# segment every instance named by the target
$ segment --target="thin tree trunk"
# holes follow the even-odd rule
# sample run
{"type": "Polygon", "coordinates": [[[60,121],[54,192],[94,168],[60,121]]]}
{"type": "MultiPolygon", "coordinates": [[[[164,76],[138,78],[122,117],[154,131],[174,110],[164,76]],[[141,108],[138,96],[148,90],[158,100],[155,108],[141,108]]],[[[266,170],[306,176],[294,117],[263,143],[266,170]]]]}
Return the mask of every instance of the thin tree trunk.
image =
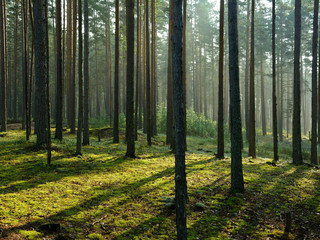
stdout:
{"type": "Polygon", "coordinates": [[[250,129],[249,124],[250,120],[249,115],[249,74],[250,52],[249,37],[250,31],[250,6],[251,1],[249,0],[247,2],[247,19],[246,24],[247,22],[246,29],[246,58],[245,77],[245,117],[246,137],[249,142],[249,135],[250,129]]]}
{"type": "Polygon", "coordinates": [[[127,89],[126,93],[127,97],[126,112],[126,131],[127,151],[126,156],[131,158],[135,158],[135,132],[133,114],[134,116],[134,0],[126,0],[126,13],[127,19],[126,23],[127,29],[127,89]]]}
{"type": "Polygon", "coordinates": [[[88,0],[84,0],[84,97],[83,102],[84,100],[83,111],[84,111],[83,118],[83,145],[89,145],[89,93],[89,13],[88,0]]]}
{"type": "Polygon", "coordinates": [[[1,108],[1,116],[0,114],[1,122],[1,131],[3,132],[7,131],[7,113],[6,92],[6,75],[5,68],[6,64],[5,60],[6,42],[5,43],[6,39],[5,13],[5,0],[0,0],[0,32],[1,50],[0,48],[1,56],[1,65],[0,72],[1,70],[0,76],[1,74],[1,105],[0,110],[1,108]]]}
{"type": "Polygon", "coordinates": [[[261,57],[260,62],[261,60],[261,111],[262,129],[263,135],[265,136],[267,132],[266,129],[266,119],[265,102],[265,91],[264,76],[263,55],[261,51],[261,57]]]}
{"type": "Polygon", "coordinates": [[[217,158],[222,159],[224,158],[224,106],[223,95],[224,83],[223,79],[224,53],[224,0],[220,0],[220,17],[219,48],[219,89],[218,96],[219,94],[218,105],[218,147],[217,158]]]}
{"type": "Polygon", "coordinates": [[[83,85],[82,66],[83,68],[82,61],[83,54],[82,43],[82,0],[78,0],[78,38],[79,50],[78,55],[79,53],[78,66],[78,75],[79,87],[78,85],[79,90],[78,111],[78,120],[77,139],[77,144],[76,155],[82,155],[82,140],[83,120],[83,85]]]}
{"type": "Polygon", "coordinates": [[[56,59],[57,69],[56,68],[57,73],[56,80],[57,82],[56,87],[57,85],[56,100],[56,127],[55,138],[61,140],[62,140],[63,136],[62,131],[63,133],[63,79],[62,63],[61,44],[61,0],[56,0],[56,17],[57,27],[56,31],[57,51],[57,55],[56,59]]]}
{"type": "Polygon", "coordinates": [[[275,21],[276,17],[275,12],[275,0],[273,0],[272,3],[272,80],[272,109],[273,115],[272,113],[273,119],[273,145],[274,157],[274,161],[278,161],[278,138],[277,117],[277,108],[276,87],[276,55],[275,34],[275,21]]]}
{"type": "Polygon", "coordinates": [[[114,88],[114,116],[113,139],[113,143],[119,143],[119,37],[120,23],[119,4],[119,0],[115,0],[116,6],[116,21],[115,42],[115,76],[114,83],[115,81],[114,88]]]}
{"type": "Polygon", "coordinates": [[[301,144],[301,105],[300,82],[300,62],[301,40],[301,0],[295,0],[295,28],[294,51],[294,87],[293,100],[294,98],[293,105],[293,138],[292,143],[293,150],[292,155],[293,153],[293,164],[300,165],[303,163],[302,157],[301,144]]]}
{"type": "Polygon", "coordinates": [[[254,80],[255,70],[255,60],[254,56],[255,52],[254,45],[255,38],[254,34],[254,29],[255,9],[255,0],[252,0],[252,5],[251,26],[251,46],[250,67],[250,125],[250,129],[249,134],[250,132],[249,139],[249,154],[252,158],[256,158],[256,145],[255,141],[256,136],[255,127],[255,87],[254,83],[255,79],[254,80]]]}
{"type": "Polygon", "coordinates": [[[317,84],[317,57],[318,29],[318,20],[319,4],[319,0],[315,0],[314,3],[314,9],[313,30],[313,35],[312,56],[313,57],[312,64],[312,129],[311,156],[311,163],[316,165],[318,164],[317,153],[317,124],[318,118],[317,120],[318,115],[317,111],[318,107],[317,84]]]}

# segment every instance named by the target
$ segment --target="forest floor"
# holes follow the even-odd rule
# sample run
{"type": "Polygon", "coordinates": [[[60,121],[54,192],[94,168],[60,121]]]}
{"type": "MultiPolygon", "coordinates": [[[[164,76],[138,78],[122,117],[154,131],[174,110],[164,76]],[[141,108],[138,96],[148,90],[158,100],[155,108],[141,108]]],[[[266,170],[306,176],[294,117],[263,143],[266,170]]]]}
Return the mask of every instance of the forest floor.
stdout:
{"type": "MultiPolygon", "coordinates": [[[[74,156],[76,143],[75,136],[66,133],[63,142],[53,140],[53,161],[50,167],[46,165],[46,150],[34,148],[35,136],[28,143],[24,139],[24,132],[15,129],[0,137],[0,239],[161,239],[175,239],[175,212],[170,203],[174,196],[174,156],[165,144],[165,136],[154,137],[153,147],[147,147],[145,135],[140,134],[136,145],[137,159],[124,158],[126,146],[123,142],[123,131],[120,144],[113,144],[110,134],[106,134],[99,142],[96,136],[91,137],[91,145],[83,148],[84,156],[74,156]]],[[[258,135],[257,146],[258,159],[243,158],[245,193],[234,196],[229,195],[230,181],[230,146],[226,140],[226,157],[223,161],[215,158],[216,141],[212,138],[188,137],[188,150],[186,157],[189,202],[187,208],[188,239],[320,239],[320,169],[306,165],[297,167],[291,164],[291,144],[286,139],[280,145],[280,160],[276,166],[271,165],[272,149],[272,135],[263,137],[258,135]],[[290,233],[285,233],[285,227],[291,226],[290,233]]],[[[310,142],[305,139],[303,145],[305,158],[309,157],[310,142]]]]}

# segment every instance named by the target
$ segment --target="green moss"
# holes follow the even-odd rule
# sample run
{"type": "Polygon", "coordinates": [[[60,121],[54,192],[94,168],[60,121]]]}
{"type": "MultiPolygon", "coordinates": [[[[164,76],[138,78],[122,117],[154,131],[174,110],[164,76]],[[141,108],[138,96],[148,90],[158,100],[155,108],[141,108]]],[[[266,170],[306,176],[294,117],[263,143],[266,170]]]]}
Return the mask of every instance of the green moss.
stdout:
{"type": "Polygon", "coordinates": [[[32,240],[37,240],[42,238],[43,234],[34,230],[20,230],[19,233],[21,236],[27,239],[32,240]]]}
{"type": "Polygon", "coordinates": [[[105,239],[101,234],[95,233],[91,233],[93,234],[89,234],[87,237],[92,240],[101,240],[105,239]]]}

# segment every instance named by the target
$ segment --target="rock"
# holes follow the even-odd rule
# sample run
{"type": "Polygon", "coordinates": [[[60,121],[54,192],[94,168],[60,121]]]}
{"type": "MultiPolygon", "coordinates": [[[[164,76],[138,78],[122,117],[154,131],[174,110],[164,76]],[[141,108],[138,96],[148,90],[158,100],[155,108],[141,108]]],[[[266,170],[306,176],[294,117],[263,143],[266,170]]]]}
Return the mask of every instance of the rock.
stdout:
{"type": "Polygon", "coordinates": [[[239,198],[242,198],[243,196],[244,195],[240,193],[236,193],[235,196],[239,198]]]}
{"type": "Polygon", "coordinates": [[[39,229],[40,230],[45,232],[52,233],[59,232],[61,230],[61,226],[58,222],[58,224],[52,223],[50,224],[45,224],[40,226],[39,229]]]}
{"type": "Polygon", "coordinates": [[[195,204],[195,207],[199,210],[204,210],[206,206],[202,203],[198,202],[195,204]]]}
{"type": "Polygon", "coordinates": [[[173,202],[168,202],[164,205],[168,208],[171,209],[175,209],[175,203],[173,202]]]}

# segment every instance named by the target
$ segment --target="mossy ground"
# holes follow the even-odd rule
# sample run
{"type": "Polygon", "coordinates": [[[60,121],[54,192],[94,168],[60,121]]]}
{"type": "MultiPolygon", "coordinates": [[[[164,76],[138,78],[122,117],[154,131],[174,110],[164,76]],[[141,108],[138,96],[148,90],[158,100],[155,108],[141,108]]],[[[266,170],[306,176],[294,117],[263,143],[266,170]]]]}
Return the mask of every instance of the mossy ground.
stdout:
{"type": "MultiPolygon", "coordinates": [[[[0,139],[0,229],[0,239],[175,239],[175,211],[165,207],[164,197],[174,197],[174,156],[165,145],[165,136],[155,137],[152,148],[147,146],[145,136],[140,134],[136,145],[137,159],[125,158],[125,145],[122,137],[122,144],[112,144],[112,138],[102,138],[100,142],[94,135],[91,139],[91,145],[83,148],[84,156],[73,156],[76,144],[74,135],[66,134],[62,142],[53,140],[53,162],[51,167],[46,165],[46,151],[34,147],[35,137],[25,143],[23,131],[15,130],[0,139]],[[41,231],[39,226],[50,223],[58,223],[62,226],[59,232],[50,233],[41,231]]],[[[234,196],[229,195],[230,179],[230,148],[228,142],[226,148],[226,160],[217,160],[214,156],[216,145],[214,139],[193,137],[188,139],[188,151],[186,156],[189,202],[187,207],[188,239],[320,239],[320,169],[304,166],[295,166],[290,164],[291,154],[290,142],[286,140],[280,146],[280,159],[276,167],[268,164],[272,159],[272,136],[258,137],[258,159],[243,158],[246,194],[234,196]],[[290,234],[284,235],[287,211],[292,215],[292,228],[290,234]],[[206,206],[200,210],[195,207],[196,203],[201,203],[206,206]]],[[[303,148],[308,148],[309,144],[306,140],[303,148]]],[[[308,158],[308,149],[303,155],[308,158]]]]}

